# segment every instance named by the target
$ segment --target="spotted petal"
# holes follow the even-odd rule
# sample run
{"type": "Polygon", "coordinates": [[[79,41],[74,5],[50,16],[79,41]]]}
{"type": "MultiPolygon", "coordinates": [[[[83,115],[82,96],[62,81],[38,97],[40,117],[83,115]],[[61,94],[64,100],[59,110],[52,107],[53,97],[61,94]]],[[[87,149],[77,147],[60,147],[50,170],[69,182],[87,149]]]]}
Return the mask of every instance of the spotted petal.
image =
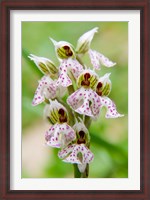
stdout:
{"type": "Polygon", "coordinates": [[[101,97],[101,107],[105,106],[107,109],[107,111],[105,117],[108,118],[114,118],[123,117],[124,115],[118,113],[116,109],[116,106],[112,100],[107,97],[101,97]]]}
{"type": "Polygon", "coordinates": [[[67,60],[65,64],[66,65],[67,65],[68,70],[72,72],[72,73],[75,78],[79,78],[78,77],[81,73],[83,70],[83,66],[75,59],[70,58],[70,59],[67,60]]]}
{"type": "Polygon", "coordinates": [[[101,64],[107,67],[112,67],[117,64],[111,61],[106,57],[102,54],[94,50],[91,50],[90,48],[89,53],[90,59],[92,64],[95,69],[100,70],[101,64]]]}
{"type": "Polygon", "coordinates": [[[45,136],[46,142],[47,145],[58,148],[62,148],[65,147],[74,140],[75,140],[76,136],[74,130],[66,123],[62,123],[64,124],[56,124],[50,127],[50,129],[46,132],[45,136]]]}
{"type": "Polygon", "coordinates": [[[39,84],[36,90],[32,103],[33,106],[35,106],[41,103],[46,99],[44,98],[48,99],[52,98],[52,99],[56,97],[56,91],[57,87],[56,86],[56,82],[52,80],[49,76],[43,76],[41,80],[40,79],[39,84]]]}
{"type": "Polygon", "coordinates": [[[82,114],[93,117],[99,112],[99,109],[101,105],[100,98],[97,94],[96,92],[91,89],[86,89],[82,87],[76,91],[71,95],[68,97],[67,102],[71,107],[73,109],[77,112],[81,114],[82,114]]]}
{"type": "Polygon", "coordinates": [[[63,65],[63,62],[62,62],[59,69],[60,69],[60,72],[59,77],[57,81],[57,85],[60,85],[64,87],[69,87],[67,86],[72,85],[72,82],[67,73],[67,66],[63,65]]]}
{"type": "Polygon", "coordinates": [[[93,160],[94,156],[92,152],[83,144],[74,144],[70,146],[69,146],[64,149],[61,150],[58,154],[59,157],[62,158],[64,162],[75,163],[79,165],[80,166],[79,170],[82,170],[79,172],[83,173],[85,169],[87,163],[89,163],[93,160]]]}
{"type": "Polygon", "coordinates": [[[67,86],[72,85],[72,82],[69,76],[68,75],[71,71],[72,73],[72,74],[75,78],[79,78],[78,77],[82,71],[83,69],[82,65],[75,59],[70,58],[68,59],[64,59],[61,63],[59,69],[59,77],[57,83],[58,85],[62,85],[64,87],[69,87],[67,86]]]}

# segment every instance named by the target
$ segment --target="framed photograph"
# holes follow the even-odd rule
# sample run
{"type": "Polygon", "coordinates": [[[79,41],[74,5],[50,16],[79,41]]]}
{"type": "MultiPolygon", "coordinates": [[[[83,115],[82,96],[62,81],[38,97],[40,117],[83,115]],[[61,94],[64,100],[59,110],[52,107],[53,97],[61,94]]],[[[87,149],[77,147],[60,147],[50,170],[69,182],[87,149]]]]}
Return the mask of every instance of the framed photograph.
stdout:
{"type": "Polygon", "coordinates": [[[149,72],[148,68],[149,60],[149,4],[148,0],[116,1],[81,2],[59,1],[34,1],[1,1],[1,8],[1,93],[1,154],[0,158],[1,168],[1,185],[0,194],[1,199],[35,199],[39,198],[46,199],[127,199],[146,200],[150,198],[148,190],[149,173],[148,168],[149,164],[148,127],[148,90],[149,86],[148,81],[149,72]]]}

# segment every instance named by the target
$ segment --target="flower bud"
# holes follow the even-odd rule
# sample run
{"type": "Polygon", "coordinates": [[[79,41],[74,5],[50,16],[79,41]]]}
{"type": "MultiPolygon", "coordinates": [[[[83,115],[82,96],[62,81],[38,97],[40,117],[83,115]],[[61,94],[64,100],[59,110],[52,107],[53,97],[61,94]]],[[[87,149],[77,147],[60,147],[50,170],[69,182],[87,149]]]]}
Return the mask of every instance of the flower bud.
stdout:
{"type": "Polygon", "coordinates": [[[57,67],[56,67],[52,61],[48,59],[43,57],[39,57],[32,54],[29,55],[31,56],[27,56],[32,60],[33,60],[36,65],[41,72],[46,75],[49,74],[51,75],[49,76],[51,76],[55,75],[58,71],[57,67]]]}
{"type": "Polygon", "coordinates": [[[97,27],[95,28],[94,28],[91,30],[83,34],[78,40],[76,50],[77,54],[84,54],[90,49],[90,45],[94,35],[98,30],[98,27],[97,27]]]}
{"type": "Polygon", "coordinates": [[[47,118],[48,118],[51,123],[54,124],[59,123],[59,124],[63,123],[68,122],[68,113],[65,107],[56,100],[52,101],[51,99],[50,101],[50,105],[46,105],[44,112],[44,114],[46,117],[47,118]]]}
{"type": "Polygon", "coordinates": [[[99,79],[96,89],[97,94],[100,96],[108,96],[111,90],[112,85],[110,79],[109,80],[110,73],[105,74],[103,77],[102,77],[99,79]]]}
{"type": "Polygon", "coordinates": [[[60,41],[58,42],[51,38],[50,39],[54,45],[55,46],[55,50],[57,55],[60,60],[66,59],[72,57],[70,58],[74,58],[76,57],[75,54],[74,47],[69,43],[65,41],[60,41]]]}

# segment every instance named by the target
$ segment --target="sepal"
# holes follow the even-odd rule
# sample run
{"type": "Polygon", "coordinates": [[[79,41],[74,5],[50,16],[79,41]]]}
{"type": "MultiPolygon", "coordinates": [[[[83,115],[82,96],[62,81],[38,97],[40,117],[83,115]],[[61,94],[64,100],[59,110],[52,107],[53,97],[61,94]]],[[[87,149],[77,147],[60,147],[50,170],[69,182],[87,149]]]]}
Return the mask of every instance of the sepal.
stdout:
{"type": "Polygon", "coordinates": [[[78,40],[76,50],[77,54],[85,54],[90,49],[90,45],[95,33],[98,31],[98,27],[97,27],[95,28],[94,28],[91,30],[83,34],[78,40]]]}
{"type": "Polygon", "coordinates": [[[46,75],[48,74],[52,77],[56,76],[56,75],[58,72],[58,70],[54,63],[49,59],[43,57],[39,57],[32,54],[29,55],[31,56],[27,56],[33,61],[34,61],[34,62],[38,68],[42,73],[46,75]]]}

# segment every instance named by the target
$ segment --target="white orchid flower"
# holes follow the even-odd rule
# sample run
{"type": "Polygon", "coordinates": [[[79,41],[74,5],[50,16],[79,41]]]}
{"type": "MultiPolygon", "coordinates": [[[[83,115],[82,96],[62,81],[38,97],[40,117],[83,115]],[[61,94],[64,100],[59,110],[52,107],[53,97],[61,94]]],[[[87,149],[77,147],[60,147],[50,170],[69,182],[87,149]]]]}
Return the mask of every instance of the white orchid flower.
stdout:
{"type": "Polygon", "coordinates": [[[79,171],[82,173],[85,171],[86,165],[93,161],[94,157],[93,153],[88,149],[89,148],[84,145],[86,144],[73,144],[71,145],[70,145],[60,151],[59,152],[58,154],[59,158],[63,159],[64,162],[74,163],[78,164],[79,171]]]}
{"type": "Polygon", "coordinates": [[[68,97],[67,102],[69,104],[72,109],[81,114],[93,117],[99,112],[99,108],[101,104],[99,95],[93,89],[98,80],[98,78],[94,71],[90,70],[84,70],[80,76],[79,77],[77,82],[79,89],[72,94],[68,97]]]}
{"type": "Polygon", "coordinates": [[[74,130],[67,124],[69,120],[67,109],[61,104],[56,100],[52,101],[51,99],[49,105],[46,105],[45,112],[46,117],[49,118],[49,119],[53,125],[52,125],[46,133],[45,135],[46,143],[47,145],[58,148],[62,148],[66,146],[76,139],[76,135],[74,130]]]}
{"type": "Polygon", "coordinates": [[[60,61],[59,71],[59,75],[57,83],[58,85],[62,85],[64,87],[69,87],[67,86],[72,85],[72,81],[70,77],[70,74],[71,72],[75,79],[78,78],[79,74],[82,72],[83,68],[83,67],[76,59],[75,53],[73,49],[73,47],[70,43],[63,41],[57,42],[51,38],[50,38],[53,43],[55,47],[55,49],[57,56],[60,61]]]}

